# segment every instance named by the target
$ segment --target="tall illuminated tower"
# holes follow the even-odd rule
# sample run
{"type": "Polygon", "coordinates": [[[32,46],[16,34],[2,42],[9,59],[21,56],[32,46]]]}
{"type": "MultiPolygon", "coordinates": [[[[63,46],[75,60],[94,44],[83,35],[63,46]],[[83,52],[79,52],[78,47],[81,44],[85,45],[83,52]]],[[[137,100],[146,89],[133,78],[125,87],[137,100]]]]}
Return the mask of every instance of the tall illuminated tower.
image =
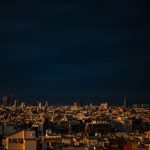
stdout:
{"type": "Polygon", "coordinates": [[[125,96],[124,101],[124,108],[127,108],[128,107],[127,98],[125,96]]]}

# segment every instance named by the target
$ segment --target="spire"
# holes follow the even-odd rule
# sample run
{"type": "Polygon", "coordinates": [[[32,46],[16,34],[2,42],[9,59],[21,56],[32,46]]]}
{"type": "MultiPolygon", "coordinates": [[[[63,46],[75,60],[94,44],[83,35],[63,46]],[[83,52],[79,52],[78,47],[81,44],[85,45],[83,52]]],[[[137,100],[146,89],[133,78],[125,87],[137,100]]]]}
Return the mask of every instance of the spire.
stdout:
{"type": "Polygon", "coordinates": [[[128,106],[127,102],[127,98],[125,96],[124,101],[124,108],[127,108],[128,106]]]}

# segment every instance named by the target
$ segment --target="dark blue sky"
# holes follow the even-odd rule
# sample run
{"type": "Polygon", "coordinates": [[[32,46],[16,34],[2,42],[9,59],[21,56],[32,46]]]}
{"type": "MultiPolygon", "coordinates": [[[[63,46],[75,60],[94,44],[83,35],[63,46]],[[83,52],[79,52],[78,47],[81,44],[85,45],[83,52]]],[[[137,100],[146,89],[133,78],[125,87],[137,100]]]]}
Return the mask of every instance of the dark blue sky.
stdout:
{"type": "Polygon", "coordinates": [[[90,96],[111,97],[117,100],[121,99],[126,95],[132,102],[147,102],[150,98],[150,18],[150,2],[145,0],[100,0],[96,1],[90,0],[67,0],[35,1],[31,0],[21,1],[10,1],[2,0],[0,3],[0,67],[0,90],[1,94],[6,93],[18,95],[44,95],[73,96],[90,96]]]}

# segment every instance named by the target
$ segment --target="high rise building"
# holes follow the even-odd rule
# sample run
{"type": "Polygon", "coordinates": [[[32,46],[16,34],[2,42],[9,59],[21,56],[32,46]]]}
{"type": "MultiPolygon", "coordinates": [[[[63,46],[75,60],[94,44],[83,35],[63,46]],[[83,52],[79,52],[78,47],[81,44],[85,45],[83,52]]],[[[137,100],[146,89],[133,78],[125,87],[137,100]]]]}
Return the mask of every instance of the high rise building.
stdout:
{"type": "Polygon", "coordinates": [[[17,105],[17,100],[15,98],[13,106],[16,107],[17,105]]]}
{"type": "Polygon", "coordinates": [[[128,107],[127,98],[125,96],[124,101],[124,108],[127,108],[128,107]]]}
{"type": "Polygon", "coordinates": [[[8,101],[8,97],[7,96],[3,96],[2,101],[2,105],[5,106],[7,105],[8,101]]]}
{"type": "Polygon", "coordinates": [[[48,101],[45,102],[45,107],[48,107],[48,101]]]}

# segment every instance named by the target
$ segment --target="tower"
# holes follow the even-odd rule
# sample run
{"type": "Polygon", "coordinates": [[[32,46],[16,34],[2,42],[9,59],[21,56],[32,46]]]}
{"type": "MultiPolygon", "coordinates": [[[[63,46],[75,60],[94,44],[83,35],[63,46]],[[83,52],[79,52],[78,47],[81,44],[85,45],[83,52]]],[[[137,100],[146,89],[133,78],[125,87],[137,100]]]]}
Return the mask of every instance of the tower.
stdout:
{"type": "Polygon", "coordinates": [[[3,102],[3,104],[1,105],[6,106],[8,102],[8,97],[7,96],[3,96],[2,100],[3,102]]]}
{"type": "Polygon", "coordinates": [[[40,103],[42,102],[38,103],[38,108],[41,109],[42,109],[42,103],[40,103]]]}
{"type": "Polygon", "coordinates": [[[125,96],[124,101],[124,108],[127,108],[128,107],[127,98],[125,96]]]}
{"type": "Polygon", "coordinates": [[[15,98],[13,106],[16,107],[17,103],[17,100],[15,98]]]}
{"type": "Polygon", "coordinates": [[[45,107],[48,107],[48,101],[45,102],[45,107]]]}

